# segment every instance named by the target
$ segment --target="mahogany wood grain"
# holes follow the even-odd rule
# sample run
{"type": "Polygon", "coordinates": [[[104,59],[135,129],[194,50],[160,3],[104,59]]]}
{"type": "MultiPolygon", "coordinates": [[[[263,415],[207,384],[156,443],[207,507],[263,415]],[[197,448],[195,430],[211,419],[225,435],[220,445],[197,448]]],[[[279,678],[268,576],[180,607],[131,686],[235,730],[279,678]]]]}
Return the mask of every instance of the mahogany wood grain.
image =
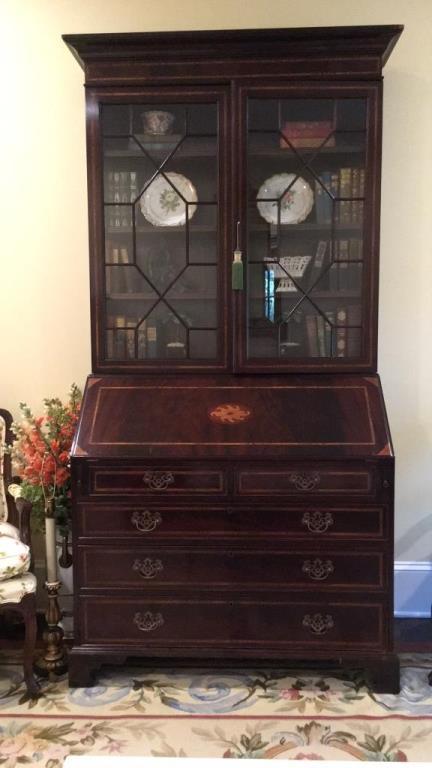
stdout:
{"type": "Polygon", "coordinates": [[[246,506],[214,507],[210,501],[204,505],[165,506],[129,505],[111,502],[105,503],[79,503],[75,507],[74,528],[78,542],[89,538],[93,540],[104,540],[107,546],[115,539],[125,538],[132,544],[139,540],[145,544],[158,540],[222,540],[243,542],[261,540],[269,542],[291,540],[315,541],[325,546],[327,541],[381,541],[389,536],[389,509],[372,505],[345,505],[335,506],[330,504],[277,506],[268,504],[264,507],[246,506]]]}
{"type": "Polygon", "coordinates": [[[393,651],[393,551],[394,455],[377,366],[377,332],[383,67],[403,29],[399,25],[386,26],[83,35],[67,35],[63,38],[84,69],[86,86],[93,374],[88,380],[72,455],[75,610],[75,643],[70,656],[70,685],[88,684],[92,670],[109,661],[121,663],[130,655],[149,660],[159,659],[284,663],[294,660],[329,661],[337,659],[368,666],[375,689],[395,693],[399,685],[398,663],[393,651]],[[246,303],[240,291],[231,291],[230,270],[238,220],[243,248],[246,242],[247,174],[247,105],[251,97],[291,99],[360,99],[367,104],[365,142],[366,202],[364,207],[361,354],[352,358],[249,358],[246,303]],[[106,323],[104,268],[103,180],[100,109],[103,104],[171,103],[219,103],[218,163],[220,206],[218,233],[219,344],[213,361],[106,360],[104,334],[106,323]]]}
{"type": "Polygon", "coordinates": [[[85,71],[87,85],[104,85],[171,81],[178,79],[187,82],[205,79],[215,80],[235,74],[244,77],[273,78],[285,71],[292,77],[321,79],[325,77],[344,79],[378,77],[403,29],[401,25],[278,29],[165,32],[77,35],[63,35],[63,39],[85,71]]]}
{"type": "Polygon", "coordinates": [[[349,589],[382,590],[386,587],[388,567],[384,567],[384,558],[382,552],[368,552],[350,548],[346,542],[343,552],[335,551],[329,547],[318,551],[296,547],[294,553],[290,547],[284,550],[267,546],[265,550],[228,548],[210,549],[197,544],[192,549],[188,541],[178,541],[175,547],[143,545],[139,548],[131,546],[81,545],[77,547],[78,567],[83,572],[83,580],[86,589],[110,587],[114,590],[131,587],[146,592],[158,586],[195,590],[198,583],[216,593],[220,590],[229,591],[241,587],[259,591],[270,588],[276,590],[304,589],[310,586],[317,592],[333,589],[344,591],[349,589]]]}
{"type": "Polygon", "coordinates": [[[73,457],[91,459],[125,458],[129,464],[132,458],[161,459],[195,459],[194,468],[198,468],[200,459],[288,459],[334,459],[375,458],[380,464],[394,455],[378,376],[307,375],[285,376],[234,376],[215,374],[211,376],[185,375],[89,376],[84,396],[83,411],[73,449],[73,457]],[[223,409],[227,406],[235,407],[232,413],[223,409]]]}
{"type": "Polygon", "coordinates": [[[217,648],[228,650],[235,647],[254,649],[258,655],[269,650],[299,648],[313,654],[315,648],[325,649],[327,654],[376,649],[382,649],[385,642],[383,606],[376,600],[356,597],[354,593],[338,600],[329,595],[314,601],[310,598],[262,594],[240,598],[184,596],[177,592],[171,597],[154,593],[150,595],[132,596],[117,598],[113,596],[80,596],[80,622],[83,644],[104,642],[125,647],[132,656],[135,651],[141,654],[151,653],[154,646],[162,645],[166,648],[181,648],[184,656],[198,646],[211,654],[217,648]],[[315,630],[308,624],[308,616],[315,630]]]}

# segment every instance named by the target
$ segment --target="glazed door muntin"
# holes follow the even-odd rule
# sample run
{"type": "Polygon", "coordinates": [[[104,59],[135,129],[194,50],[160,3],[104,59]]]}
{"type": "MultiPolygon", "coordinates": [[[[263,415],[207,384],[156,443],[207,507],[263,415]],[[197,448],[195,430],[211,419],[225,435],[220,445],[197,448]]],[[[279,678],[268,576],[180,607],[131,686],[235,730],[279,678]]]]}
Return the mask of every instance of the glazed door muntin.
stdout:
{"type": "Polygon", "coordinates": [[[90,228],[92,292],[100,298],[93,305],[94,371],[158,370],[162,363],[166,369],[226,370],[230,347],[226,274],[227,231],[226,212],[229,208],[229,182],[228,175],[230,147],[226,88],[217,86],[205,87],[156,88],[89,90],[87,94],[89,164],[89,193],[96,201],[90,228]],[[174,134],[149,135],[140,132],[148,130],[145,115],[152,111],[169,113],[170,108],[175,117],[174,134]],[[133,205],[122,204],[123,193],[113,192],[116,183],[130,185],[132,174],[138,191],[133,205]],[[201,109],[204,122],[212,123],[214,135],[198,134],[196,126],[201,109]],[[171,226],[171,208],[184,209],[181,222],[171,226]],[[130,115],[131,128],[125,128],[126,118],[113,118],[116,109],[130,115]],[[161,215],[159,203],[166,192],[174,198],[163,202],[169,213],[161,215]],[[128,211],[129,220],[110,221],[117,211],[128,211]],[[207,183],[210,175],[202,164],[211,163],[213,181],[207,183]],[[161,179],[164,190],[155,189],[161,179]],[[115,162],[123,167],[116,172],[115,162]],[[205,192],[203,184],[212,187],[205,192]]]}
{"type": "MultiPolygon", "coordinates": [[[[238,138],[241,148],[237,190],[244,248],[245,289],[238,298],[239,318],[236,339],[236,363],[238,371],[361,370],[373,370],[376,362],[376,293],[379,223],[378,190],[380,147],[377,136],[381,113],[381,84],[329,85],[323,84],[306,87],[292,84],[239,87],[240,119],[238,138]],[[364,167],[364,199],[360,200],[350,190],[350,200],[338,199],[333,203],[330,223],[324,226],[315,220],[317,207],[315,189],[312,211],[298,224],[280,226],[280,213],[276,225],[268,224],[257,210],[257,190],[249,188],[251,158],[262,163],[259,156],[263,151],[259,145],[256,156],[248,150],[248,132],[254,124],[248,109],[254,99],[268,104],[281,103],[311,104],[328,102],[333,105],[364,104],[364,122],[359,145],[353,147],[351,155],[339,141],[350,133],[345,130],[338,130],[335,122],[322,142],[327,147],[316,147],[272,147],[259,174],[258,185],[290,171],[294,177],[289,183],[295,185],[300,177],[307,176],[306,183],[311,189],[324,169],[323,163],[327,162],[337,170],[364,167]],[[292,276],[295,291],[279,290],[282,281],[273,277],[273,292],[268,293],[269,281],[264,281],[255,300],[255,289],[249,278],[251,242],[256,249],[259,236],[266,236],[267,227],[267,251],[276,243],[275,259],[278,265],[282,256],[304,255],[309,250],[309,262],[302,278],[292,276]],[[350,279],[356,280],[356,290],[321,290],[320,275],[328,281],[343,279],[335,272],[342,269],[342,264],[350,268],[350,279]],[[257,300],[262,319],[256,327],[261,352],[253,351],[250,343],[248,326],[255,310],[250,308],[257,300]],[[342,205],[347,216],[355,204],[362,207],[363,223],[351,228],[337,222],[342,205]],[[320,243],[327,243],[322,259],[324,266],[317,279],[312,279],[320,243]],[[351,256],[344,254],[356,241],[360,243],[361,250],[350,265],[351,256]],[[277,323],[270,321],[272,301],[282,309],[277,323]],[[251,238],[250,211],[258,228],[251,238]],[[275,340],[279,346],[278,354],[272,354],[271,347],[275,340]],[[345,341],[343,356],[339,357],[337,346],[345,341]],[[286,340],[286,356],[280,352],[286,340]],[[343,250],[336,255],[336,245],[343,250]],[[268,336],[271,329],[273,342],[268,336]]],[[[273,132],[257,131],[259,140],[273,132]]],[[[284,133],[277,138],[282,142],[288,135],[284,133]]],[[[288,269],[286,260],[283,267],[281,274],[288,269]]],[[[261,254],[259,260],[264,266],[265,260],[261,254]]],[[[344,280],[348,273],[343,269],[344,280]]]]}

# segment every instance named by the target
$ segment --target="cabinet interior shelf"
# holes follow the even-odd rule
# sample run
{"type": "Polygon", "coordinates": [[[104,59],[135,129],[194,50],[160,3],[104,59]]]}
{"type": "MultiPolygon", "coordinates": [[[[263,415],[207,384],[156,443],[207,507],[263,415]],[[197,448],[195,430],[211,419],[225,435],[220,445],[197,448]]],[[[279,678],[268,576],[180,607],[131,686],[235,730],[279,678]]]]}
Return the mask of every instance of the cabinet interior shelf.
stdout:
{"type": "MultiPolygon", "coordinates": [[[[183,225],[181,226],[151,226],[153,227],[137,226],[135,229],[136,234],[185,233],[187,228],[183,225]]],[[[212,233],[217,234],[217,230],[214,226],[206,225],[189,225],[189,236],[200,233],[212,233]]],[[[105,230],[108,235],[118,235],[122,236],[127,235],[131,235],[133,232],[132,228],[128,227],[120,228],[108,228],[105,230]]]]}
{"type": "MultiPolygon", "coordinates": [[[[357,291],[316,291],[309,298],[314,299],[342,300],[346,299],[361,299],[361,294],[357,291]]],[[[118,292],[107,294],[107,300],[122,301],[153,301],[157,298],[154,294],[150,294],[141,292],[131,293],[118,292]]],[[[205,293],[195,293],[193,294],[172,294],[166,297],[168,301],[215,301],[217,296],[205,293]]],[[[290,292],[275,292],[275,298],[297,301],[301,296],[300,292],[290,292]]],[[[254,294],[249,297],[257,301],[265,301],[266,298],[264,294],[254,294]]]]}
{"type": "MultiPolygon", "coordinates": [[[[154,294],[142,293],[144,292],[129,293],[113,293],[107,294],[106,298],[110,300],[119,300],[136,301],[138,300],[153,301],[160,298],[154,294]]],[[[198,293],[188,294],[170,294],[163,297],[170,301],[187,301],[191,300],[214,301],[218,298],[214,295],[206,293],[198,293]]]]}
{"type": "MultiPolygon", "coordinates": [[[[332,225],[323,223],[311,222],[312,223],[288,224],[280,224],[279,229],[281,234],[287,233],[306,232],[320,232],[324,231],[328,233],[332,232],[332,225]]],[[[334,233],[345,232],[362,233],[363,229],[363,224],[339,223],[334,225],[334,233]]],[[[258,222],[252,222],[249,228],[250,231],[263,232],[269,232],[269,225],[258,222]]]]}
{"type": "MultiPolygon", "coordinates": [[[[359,155],[365,152],[364,146],[354,145],[342,145],[331,147],[322,147],[296,148],[296,152],[288,148],[284,148],[251,142],[249,146],[249,157],[273,157],[283,158],[289,161],[312,158],[314,162],[321,157],[336,157],[353,154],[359,155]]],[[[173,154],[172,161],[200,158],[215,161],[217,157],[216,144],[212,146],[200,146],[184,148],[180,147],[173,154]]],[[[146,159],[145,153],[138,149],[104,149],[104,158],[135,159],[146,159]]],[[[142,145],[150,156],[159,159],[163,158],[170,154],[176,146],[176,141],[162,147],[149,144],[142,145]]]]}
{"type": "MultiPolygon", "coordinates": [[[[352,299],[360,299],[361,295],[359,291],[321,291],[315,291],[309,295],[312,300],[319,299],[337,300],[352,299]]],[[[289,300],[297,301],[302,295],[300,291],[276,291],[274,295],[275,299],[279,298],[289,300]]],[[[253,300],[266,300],[266,296],[262,294],[260,295],[256,294],[249,297],[253,300]]],[[[309,298],[306,296],[305,301],[309,298]]]]}

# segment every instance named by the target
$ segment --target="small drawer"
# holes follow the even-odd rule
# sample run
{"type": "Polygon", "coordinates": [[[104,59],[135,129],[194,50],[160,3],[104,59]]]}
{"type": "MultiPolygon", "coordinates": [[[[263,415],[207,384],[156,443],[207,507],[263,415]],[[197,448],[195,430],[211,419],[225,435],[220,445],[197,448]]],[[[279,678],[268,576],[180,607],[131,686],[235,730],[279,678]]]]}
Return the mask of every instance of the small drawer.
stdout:
{"type": "Polygon", "coordinates": [[[340,467],[319,464],[315,466],[301,466],[289,465],[281,468],[241,469],[236,473],[235,492],[240,496],[293,496],[308,497],[312,496],[316,498],[327,496],[375,497],[377,492],[377,479],[375,470],[363,465],[340,467]]]}
{"type": "Polygon", "coordinates": [[[117,548],[93,545],[77,547],[78,567],[84,588],[132,588],[173,587],[196,590],[197,586],[229,590],[235,590],[239,588],[281,590],[302,589],[313,586],[314,590],[333,589],[344,590],[349,589],[376,590],[383,589],[386,582],[386,574],[384,570],[384,554],[376,552],[348,552],[305,550],[294,553],[281,550],[210,549],[206,548],[117,548]]]}
{"type": "Polygon", "coordinates": [[[284,508],[227,507],[223,508],[186,506],[178,508],[160,506],[156,509],[146,506],[129,506],[85,503],[77,505],[74,517],[74,528],[79,538],[108,538],[128,537],[145,542],[158,538],[171,540],[180,538],[197,539],[201,538],[210,539],[271,539],[279,541],[283,539],[302,538],[309,540],[339,540],[348,536],[352,539],[384,539],[387,535],[387,516],[383,507],[360,505],[356,507],[342,506],[316,506],[284,508]]]}
{"type": "Polygon", "coordinates": [[[175,598],[157,595],[148,596],[108,597],[80,596],[79,606],[81,639],[86,644],[99,643],[135,647],[140,650],[159,646],[167,649],[176,648],[186,655],[188,648],[199,647],[201,655],[204,649],[237,648],[256,651],[315,648],[319,651],[332,653],[346,649],[352,651],[382,648],[384,643],[383,622],[384,608],[381,603],[355,599],[317,601],[268,596],[263,600],[260,595],[230,600],[179,596],[175,598]]]}
{"type": "Polygon", "coordinates": [[[89,495],[134,495],[158,497],[196,495],[200,494],[225,496],[227,492],[227,484],[224,472],[218,469],[181,469],[157,468],[140,467],[124,469],[91,467],[89,473],[89,495]]]}

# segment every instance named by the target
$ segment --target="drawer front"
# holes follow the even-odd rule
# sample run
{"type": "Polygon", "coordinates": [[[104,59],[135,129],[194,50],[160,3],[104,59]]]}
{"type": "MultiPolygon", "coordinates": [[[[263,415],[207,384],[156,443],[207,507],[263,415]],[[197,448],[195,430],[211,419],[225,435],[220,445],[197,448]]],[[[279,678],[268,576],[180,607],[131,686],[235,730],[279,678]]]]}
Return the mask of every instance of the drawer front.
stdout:
{"type": "Polygon", "coordinates": [[[227,490],[226,474],[217,469],[212,470],[178,469],[173,470],[168,468],[154,469],[143,467],[124,469],[91,467],[89,473],[89,494],[94,495],[136,495],[157,497],[202,494],[217,494],[225,497],[227,490]]]}
{"type": "Polygon", "coordinates": [[[301,467],[289,466],[279,469],[270,468],[251,470],[239,470],[236,475],[235,492],[240,496],[256,495],[275,496],[281,495],[286,496],[318,497],[334,495],[373,497],[377,495],[378,485],[376,473],[374,469],[361,465],[354,467],[335,468],[320,465],[309,467],[301,467]]]}
{"type": "Polygon", "coordinates": [[[376,552],[333,552],[301,551],[294,553],[277,550],[230,550],[172,548],[112,548],[104,546],[78,546],[78,570],[82,577],[82,585],[88,588],[128,588],[175,587],[196,589],[197,585],[235,590],[240,587],[283,590],[312,587],[316,589],[383,589],[386,581],[384,569],[384,554],[376,552]]]}
{"type": "Polygon", "coordinates": [[[288,509],[280,508],[242,508],[238,507],[220,508],[187,506],[183,508],[134,506],[81,504],[76,507],[74,515],[74,529],[79,537],[87,538],[128,537],[145,542],[158,538],[171,539],[180,537],[214,539],[223,538],[234,540],[241,538],[259,539],[304,538],[308,540],[336,540],[348,537],[358,539],[382,539],[387,536],[387,517],[385,509],[377,506],[339,507],[296,507],[288,509]]]}
{"type": "Polygon", "coordinates": [[[259,598],[233,600],[153,597],[146,599],[142,597],[81,597],[79,601],[81,643],[121,644],[139,648],[157,646],[180,649],[185,653],[188,645],[202,648],[238,647],[260,649],[307,647],[334,652],[335,650],[378,649],[384,644],[384,608],[380,603],[356,600],[320,601],[269,598],[264,601],[259,598]]]}

